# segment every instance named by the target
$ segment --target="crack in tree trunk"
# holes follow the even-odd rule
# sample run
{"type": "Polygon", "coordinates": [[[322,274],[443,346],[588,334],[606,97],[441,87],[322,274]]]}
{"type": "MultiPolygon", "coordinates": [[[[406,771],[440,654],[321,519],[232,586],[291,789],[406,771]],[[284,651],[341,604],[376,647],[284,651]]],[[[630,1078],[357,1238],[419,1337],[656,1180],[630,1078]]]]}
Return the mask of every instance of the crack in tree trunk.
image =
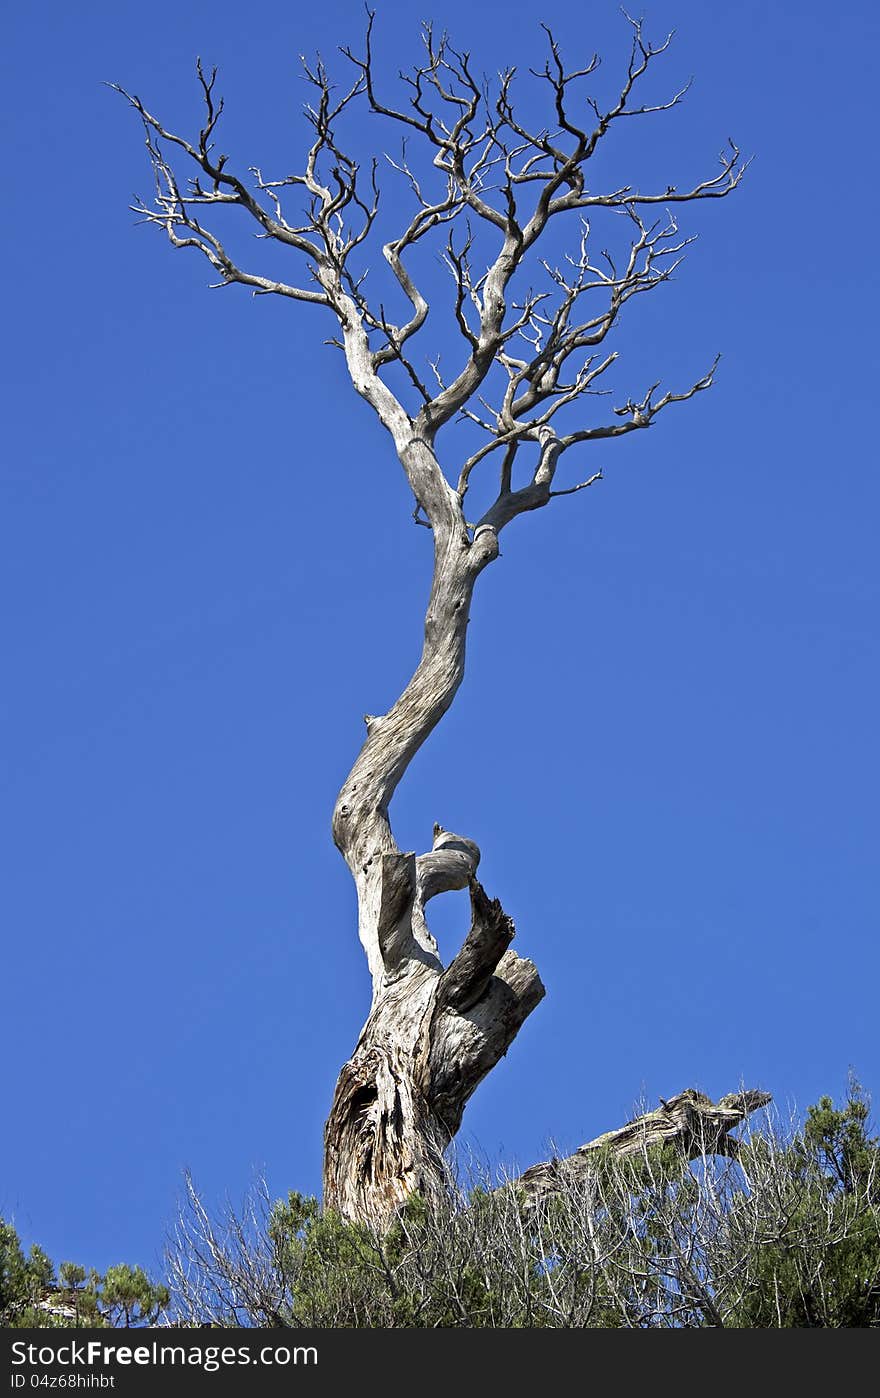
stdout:
{"type": "Polygon", "coordinates": [[[465,1105],[481,1080],[505,1054],[523,1022],[543,997],[544,989],[534,964],[510,950],[515,928],[497,900],[490,899],[474,876],[480,853],[473,842],[436,826],[432,851],[419,857],[390,852],[378,857],[380,895],[372,894],[365,916],[372,917],[378,908],[376,931],[382,966],[375,980],[372,1009],[353,1054],[340,1074],[325,1131],[324,1203],[344,1216],[384,1227],[413,1193],[431,1198],[450,1184],[444,1153],[460,1125],[465,1105]],[[424,903],[439,892],[469,886],[472,924],[459,954],[444,968],[424,918],[424,903]]]}

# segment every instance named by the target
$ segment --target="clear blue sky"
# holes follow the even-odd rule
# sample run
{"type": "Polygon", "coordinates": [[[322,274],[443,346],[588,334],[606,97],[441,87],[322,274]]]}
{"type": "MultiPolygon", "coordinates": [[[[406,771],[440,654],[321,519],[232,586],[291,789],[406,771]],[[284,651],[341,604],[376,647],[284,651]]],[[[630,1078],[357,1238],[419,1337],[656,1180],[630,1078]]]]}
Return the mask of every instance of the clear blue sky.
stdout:
{"type": "MultiPolygon", "coordinates": [[[[261,1167],[275,1192],[319,1189],[321,1130],[335,1081],[368,1009],[368,977],[354,929],[354,891],[328,834],[332,800],[362,737],[361,714],[387,708],[417,659],[430,544],[381,432],[347,387],[319,310],[207,288],[208,266],[135,225],[127,203],[151,188],[138,122],[102,81],[120,81],[181,127],[196,124],[195,54],[221,67],[228,147],[241,165],[299,160],[306,138],[295,56],[359,39],[363,10],[352,0],[297,7],[277,0],[50,4],[10,10],[4,31],[4,462],[2,468],[2,946],[0,1211],[59,1260],[156,1262],[186,1166],[211,1201],[240,1194],[261,1167]]],[[[702,235],[678,277],[620,329],[619,398],[659,377],[679,388],[724,351],[717,387],[632,438],[593,449],[604,483],[512,526],[475,599],[468,678],[453,711],[416,762],[392,809],[401,846],[425,848],[434,819],[482,844],[484,884],[517,920],[519,951],[537,961],[549,994],[469,1107],[464,1136],[492,1159],[524,1165],[622,1122],[636,1101],[696,1085],[715,1095],[745,1084],[773,1091],[782,1110],[843,1089],[850,1065],[878,1092],[878,551],[875,57],[880,36],[875,5],[657,2],[647,11],[651,33],[679,32],[658,84],[696,77],[685,107],[641,130],[668,184],[705,173],[728,134],[758,159],[734,199],[681,212],[683,228],[702,235]]],[[[610,72],[624,56],[628,29],[613,3],[527,7],[439,0],[432,12],[487,69],[535,61],[539,17],[553,23],[572,60],[598,47],[610,72]]],[[[407,5],[379,3],[378,51],[389,71],[416,58],[418,31],[407,5]]],[[[464,931],[465,907],[454,900],[437,924],[447,953],[464,931]]]]}

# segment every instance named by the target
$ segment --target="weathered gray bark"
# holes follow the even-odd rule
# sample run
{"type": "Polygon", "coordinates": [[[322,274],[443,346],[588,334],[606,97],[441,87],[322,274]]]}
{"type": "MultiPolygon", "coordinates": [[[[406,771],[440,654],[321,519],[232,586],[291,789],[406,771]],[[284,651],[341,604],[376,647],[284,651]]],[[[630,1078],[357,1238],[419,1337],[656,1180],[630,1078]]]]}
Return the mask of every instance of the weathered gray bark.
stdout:
{"type": "MultiPolygon", "coordinates": [[[[419,856],[397,850],[388,816],[389,802],[409,762],[452,703],[463,676],[469,608],[476,578],[498,553],[496,526],[483,522],[471,543],[456,500],[449,515],[439,473],[430,474],[430,450],[420,444],[425,510],[434,522],[435,560],[422,657],[410,683],[387,715],[366,717],[367,739],[335,803],[333,835],[351,870],[357,890],[359,931],[373,979],[372,1007],[353,1054],[340,1073],[324,1135],[324,1204],[346,1217],[383,1226],[413,1192],[429,1196],[448,1185],[443,1153],[459,1128],[466,1103],[483,1077],[503,1057],[524,1021],[545,994],[536,967],[509,950],[515,928],[497,900],[489,900],[475,876],[481,852],[473,841],[435,826],[432,850],[419,856]],[[425,918],[425,905],[438,893],[467,887],[471,895],[471,927],[460,952],[445,969],[425,918]]],[[[734,1149],[728,1133],[752,1111],[770,1100],[767,1094],[749,1090],[723,1098],[716,1106],[700,1093],[688,1089],[646,1115],[583,1146],[570,1159],[534,1165],[519,1181],[530,1195],[542,1196],[587,1167],[600,1146],[622,1156],[673,1140],[689,1157],[734,1149]]],[[[412,473],[410,442],[400,454],[412,473]]]]}
{"type": "Polygon", "coordinates": [[[390,892],[388,910],[405,946],[391,951],[375,992],[372,1010],[352,1057],[342,1069],[325,1131],[324,1204],[352,1219],[383,1225],[414,1192],[430,1197],[449,1183],[443,1154],[459,1127],[465,1105],[480,1081],[506,1052],[524,1020],[545,994],[535,966],[509,949],[514,927],[496,900],[490,900],[477,882],[471,881],[472,924],[460,954],[444,969],[424,928],[417,858],[410,855],[384,855],[382,878],[390,892]],[[408,910],[398,919],[401,903],[408,910]]]}
{"type": "Polygon", "coordinates": [[[422,657],[410,683],[387,714],[366,717],[367,738],[334,807],[333,834],[356,883],[359,932],[374,984],[371,1010],[352,1057],[341,1072],[325,1134],[325,1202],[348,1217],[382,1223],[415,1191],[430,1193],[444,1184],[443,1156],[474,1088],[505,1052],[544,992],[535,967],[509,949],[514,925],[475,879],[480,852],[472,841],[436,827],[432,849],[420,855],[399,851],[389,824],[389,803],[410,761],[448,709],[464,675],[466,632],[475,581],[498,554],[498,533],[517,517],[592,485],[602,474],[554,489],[558,465],[567,451],[649,428],[663,410],[711,387],[715,365],[689,388],[655,397],[660,383],[613,409],[614,419],[562,427],[567,408],[602,391],[595,386],[619,357],[603,345],[630,300],[669,281],[690,239],[681,238],[668,206],[724,197],[737,188],[745,168],[732,142],[715,175],[685,186],[645,191],[626,183],[598,189],[586,170],[598,146],[617,122],[678,106],[686,88],[664,102],[638,105],[635,88],[670,40],[653,47],[633,19],[630,56],[617,97],[603,108],[584,86],[599,58],[568,72],[550,31],[545,66],[535,76],[550,100],[547,123],[528,131],[513,110],[514,68],[501,74],[494,94],[471,70],[469,57],[424,27],[425,56],[405,83],[402,109],[386,104],[376,89],[370,14],[363,56],[343,50],[355,77],[347,92],[332,83],[322,63],[304,66],[314,101],[306,110],[314,138],[299,173],[268,180],[253,166],[248,179],[234,173],[214,144],[223,104],[214,97],[216,74],[197,68],[204,106],[203,126],[192,141],[169,130],[133,95],[121,91],[141,117],[156,181],[155,200],[135,206],[146,221],[164,230],[173,246],[201,252],[225,285],[317,306],[334,317],[351,382],[386,430],[415,499],[417,519],[433,533],[434,562],[422,657]],[[340,143],[336,129],[357,103],[421,146],[421,162],[392,161],[415,207],[409,220],[381,250],[409,319],[390,323],[383,302],[365,293],[360,249],[374,229],[380,197],[375,164],[369,177],[340,143]],[[430,309],[403,254],[438,230],[447,240],[441,254],[452,276],[450,303],[460,338],[445,382],[436,355],[427,361],[439,387],[430,392],[410,354],[430,309]],[[240,265],[205,218],[233,208],[301,266],[297,282],[280,281],[240,265]],[[466,942],[449,966],[443,966],[424,914],[432,896],[469,887],[473,918],[466,942]],[[558,267],[538,258],[533,266],[547,288],[512,298],[511,282],[551,222],[575,217],[579,227],[575,249],[558,267]],[[483,432],[482,444],[458,465],[455,488],[440,463],[437,436],[462,417],[483,432]],[[472,475],[493,459],[500,464],[496,499],[475,523],[465,521],[464,506],[472,475]],[[630,245],[594,252],[589,220],[598,210],[623,214],[630,245]],[[293,190],[305,195],[305,209],[282,208],[293,190]],[[179,179],[168,149],[195,175],[179,179]],[[649,221],[656,205],[666,207],[665,219],[649,221]]]}
{"type": "Polygon", "coordinates": [[[645,1157],[656,1147],[672,1146],[687,1160],[713,1155],[736,1156],[739,1142],[729,1134],[752,1113],[772,1101],[769,1093],[748,1089],[722,1097],[717,1104],[695,1089],[687,1089],[660,1104],[658,1108],[633,1119],[622,1127],[605,1133],[585,1144],[570,1156],[536,1164],[518,1178],[517,1183],[531,1198],[538,1200],[574,1183],[594,1170],[604,1152],[618,1158],[645,1157]]]}
{"type": "Polygon", "coordinates": [[[435,826],[432,850],[421,855],[398,851],[387,816],[390,799],[410,760],[450,706],[464,673],[466,633],[474,581],[498,553],[496,531],[484,527],[471,542],[460,515],[445,529],[430,491],[426,496],[435,519],[435,564],[422,657],[413,678],[388,714],[367,717],[367,739],[337,801],[333,819],[333,835],[352,872],[357,891],[359,933],[373,978],[372,1007],[354,1053],[342,1070],[325,1130],[324,1203],[351,1218],[383,1224],[413,1192],[428,1194],[446,1185],[443,1153],[459,1127],[465,1105],[480,1081],[502,1056],[545,991],[534,965],[509,949],[515,927],[496,900],[489,899],[475,876],[481,852],[472,840],[435,826]],[[444,968],[425,916],[426,904],[439,893],[470,888],[472,924],[459,954],[444,968]]]}

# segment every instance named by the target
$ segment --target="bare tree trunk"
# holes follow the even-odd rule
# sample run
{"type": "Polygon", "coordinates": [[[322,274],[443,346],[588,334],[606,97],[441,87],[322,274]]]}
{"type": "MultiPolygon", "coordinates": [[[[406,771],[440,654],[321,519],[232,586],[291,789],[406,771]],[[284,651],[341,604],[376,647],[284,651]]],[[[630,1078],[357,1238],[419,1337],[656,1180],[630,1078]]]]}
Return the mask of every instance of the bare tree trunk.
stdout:
{"type": "MultiPolygon", "coordinates": [[[[471,884],[472,924],[462,950],[445,971],[437,958],[416,935],[423,893],[415,855],[383,856],[385,885],[406,909],[397,925],[412,920],[401,936],[411,938],[413,948],[385,976],[353,1055],[341,1071],[325,1130],[324,1203],[349,1218],[383,1225],[413,1192],[429,1196],[448,1185],[442,1154],[459,1128],[465,1105],[480,1081],[506,1052],[524,1020],[544,996],[544,988],[533,963],[508,950],[514,927],[496,900],[489,900],[478,883],[471,884]]],[[[468,862],[455,837],[445,846],[440,828],[435,853],[468,862]]]]}
{"type": "MultiPolygon", "coordinates": [[[[373,980],[373,1005],[354,1052],[340,1073],[324,1135],[323,1204],[349,1219],[384,1228],[413,1193],[429,1198],[449,1186],[444,1153],[460,1126],[465,1106],[476,1087],[506,1052],[528,1015],[543,998],[544,988],[534,964],[510,950],[515,928],[497,900],[489,899],[475,876],[481,853],[474,841],[435,825],[432,849],[425,854],[399,851],[387,816],[390,800],[410,761],[450,706],[463,678],[469,610],[476,578],[499,554],[496,523],[482,523],[470,540],[458,500],[431,468],[435,460],[428,443],[413,439],[397,448],[410,479],[425,479],[434,536],[434,570],[421,660],[409,684],[387,715],[365,717],[368,737],[338,797],[333,818],[333,836],[353,875],[357,889],[359,930],[373,980]],[[424,915],[427,902],[439,893],[468,887],[471,894],[471,927],[458,955],[444,968],[424,915]]],[[[591,1165],[599,1146],[624,1155],[673,1141],[687,1157],[735,1150],[729,1131],[769,1097],[752,1090],[730,1095],[716,1104],[690,1088],[634,1122],[590,1142],[571,1157],[534,1166],[519,1181],[529,1195],[540,1198],[591,1165]]]]}
{"type": "Polygon", "coordinates": [[[429,1196],[447,1183],[443,1154],[459,1127],[465,1105],[480,1081],[506,1052],[523,1022],[543,997],[544,989],[534,965],[509,950],[515,928],[498,901],[488,897],[475,877],[481,852],[473,841],[435,825],[432,850],[420,855],[398,851],[391,832],[387,805],[409,761],[449,707],[463,677],[469,609],[475,578],[498,553],[495,530],[481,530],[472,544],[463,526],[435,533],[435,563],[422,658],[411,682],[386,716],[366,718],[368,737],[337,801],[333,822],[334,837],[354,876],[358,897],[359,931],[373,978],[373,1005],[353,1055],[341,1071],[325,1131],[324,1202],[348,1218],[383,1225],[413,1192],[429,1196]],[[440,892],[470,888],[472,921],[459,954],[444,968],[425,918],[426,903],[440,892]]]}
{"type": "MultiPolygon", "coordinates": [[[[472,73],[469,58],[425,26],[423,60],[406,79],[402,110],[382,98],[372,57],[370,12],[362,57],[342,49],[354,77],[348,89],[336,87],[321,61],[303,67],[314,98],[306,110],[314,138],[298,174],[266,181],[254,165],[248,179],[234,173],[215,141],[224,102],[215,95],[216,74],[197,64],[204,123],[193,141],[171,131],[135,96],[118,87],[141,118],[157,186],[154,201],[134,206],[178,248],[201,252],[221,281],[323,308],[337,323],[352,385],[385,427],[434,543],[434,567],[422,658],[409,684],[387,715],[366,717],[367,738],[336,803],[332,832],[357,885],[359,931],[373,980],[372,1008],[352,1057],[342,1069],[325,1131],[324,1202],[348,1218],[383,1225],[414,1191],[429,1195],[445,1184],[443,1157],[473,1089],[503,1055],[544,991],[535,967],[510,951],[514,924],[475,879],[480,852],[474,842],[436,826],[431,851],[401,853],[389,827],[388,804],[409,763],[451,704],[464,674],[466,630],[475,580],[498,553],[498,533],[516,518],[591,486],[602,473],[554,489],[558,464],[568,450],[650,428],[666,408],[710,388],[718,361],[687,389],[629,397],[606,419],[562,426],[566,407],[597,395],[596,385],[619,358],[604,346],[628,301],[669,281],[688,244],[672,215],[653,221],[653,207],[723,198],[738,187],[746,167],[732,141],[715,176],[647,190],[625,181],[603,189],[591,178],[593,153],[618,120],[668,111],[683,99],[686,87],[663,102],[641,104],[634,89],[671,40],[652,46],[636,18],[617,99],[603,109],[579,88],[600,60],[567,69],[550,30],[544,68],[533,72],[549,103],[549,119],[530,132],[513,111],[511,67],[493,92],[472,73]],[[380,195],[374,160],[369,175],[341,144],[337,129],[359,105],[422,148],[419,160],[391,161],[412,201],[396,236],[380,248],[407,311],[399,325],[365,292],[360,247],[374,240],[380,195]],[[433,394],[422,380],[421,335],[430,307],[408,263],[408,249],[440,236],[459,340],[451,380],[442,379],[438,354],[426,358],[439,385],[433,394]],[[210,223],[220,208],[234,208],[300,267],[293,283],[239,265],[210,223]],[[471,895],[472,924],[459,954],[444,968],[425,918],[425,905],[438,893],[468,887],[471,895]],[[551,221],[577,219],[576,242],[558,267],[537,259],[546,286],[514,299],[511,286],[551,221]],[[464,417],[484,435],[451,486],[436,452],[436,437],[464,417]],[[475,526],[465,523],[464,502],[473,474],[497,463],[498,495],[475,526]],[[618,251],[593,251],[590,220],[602,211],[628,230],[618,251]],[[308,207],[288,223],[282,204],[293,186],[308,207]],[[174,170],[176,158],[198,173],[184,180],[174,170]],[[396,368],[397,391],[382,375],[396,368]]],[[[720,1143],[751,1093],[717,1104],[684,1092],[639,1130],[625,1128],[603,1142],[618,1152],[649,1137],[694,1139],[694,1121],[720,1143]]],[[[544,1188],[554,1163],[524,1177],[524,1188],[544,1188]]]]}

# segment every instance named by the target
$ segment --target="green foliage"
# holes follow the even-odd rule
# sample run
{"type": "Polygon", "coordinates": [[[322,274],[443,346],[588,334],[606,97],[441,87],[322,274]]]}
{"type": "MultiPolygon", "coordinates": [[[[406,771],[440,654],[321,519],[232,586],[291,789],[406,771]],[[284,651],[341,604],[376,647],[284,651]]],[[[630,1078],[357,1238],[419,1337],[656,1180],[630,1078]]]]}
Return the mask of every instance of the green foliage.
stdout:
{"type": "MultiPolygon", "coordinates": [[[[337,1214],[320,1212],[317,1201],[293,1194],[273,1208],[267,1229],[275,1249],[274,1258],[288,1298],[277,1314],[282,1324],[298,1327],[477,1327],[495,1324],[500,1299],[490,1270],[461,1247],[451,1269],[438,1265],[438,1215],[422,1199],[413,1199],[389,1233],[381,1237],[368,1228],[344,1222],[337,1214]]],[[[476,1190],[458,1220],[470,1231],[485,1230],[492,1196],[476,1190]]],[[[454,1213],[445,1222],[456,1223],[454,1213]]]]}
{"type": "Polygon", "coordinates": [[[0,1325],[15,1328],[63,1328],[148,1325],[155,1322],[170,1300],[166,1287],[151,1282],[141,1268],[122,1265],[110,1267],[104,1275],[71,1262],[61,1262],[57,1274],[47,1255],[35,1244],[26,1258],[16,1231],[12,1225],[0,1219],[0,1325]]]}
{"type": "Polygon", "coordinates": [[[620,1159],[608,1151],[597,1153],[589,1174],[560,1179],[560,1190],[541,1201],[528,1200],[514,1182],[497,1187],[486,1182],[433,1204],[414,1198],[385,1235],[322,1211],[316,1199],[295,1193],[274,1204],[266,1194],[251,1200],[243,1218],[230,1211],[215,1225],[188,1180],[189,1207],[181,1215],[168,1261],[173,1300],[138,1267],[113,1266],[104,1275],[64,1261],[56,1274],[47,1255],[35,1246],[26,1256],[14,1228],[0,1219],[0,1323],[9,1326],[146,1326],[168,1315],[181,1324],[297,1328],[674,1328],[880,1327],[880,1142],[871,1132],[867,1099],[854,1080],[840,1107],[826,1096],[808,1110],[803,1124],[780,1135],[769,1119],[741,1141],[737,1158],[714,1157],[690,1163],[669,1146],[620,1159]]]}
{"type": "Polygon", "coordinates": [[[32,1325],[41,1323],[35,1320],[35,1306],[52,1282],[52,1265],[46,1254],[35,1244],[26,1258],[15,1229],[0,1218],[0,1320],[5,1325],[32,1325]]]}
{"type": "Polygon", "coordinates": [[[99,1298],[99,1302],[110,1325],[128,1327],[153,1324],[169,1301],[169,1294],[164,1285],[151,1283],[142,1268],[120,1264],[109,1267],[104,1276],[99,1298]]]}
{"type": "Polygon", "coordinates": [[[818,1103],[808,1109],[804,1135],[807,1154],[811,1152],[826,1175],[830,1192],[838,1189],[847,1195],[876,1183],[879,1140],[868,1135],[869,1105],[862,1087],[855,1078],[851,1078],[846,1102],[841,1110],[836,1110],[831,1097],[823,1096],[818,1103]]]}
{"type": "Polygon", "coordinates": [[[802,1135],[793,1142],[788,1154],[789,1172],[777,1172],[782,1206],[776,1233],[756,1240],[751,1270],[751,1283],[736,1311],[736,1323],[745,1327],[792,1327],[859,1328],[880,1326],[880,1142],[868,1134],[869,1107],[859,1083],[851,1081],[847,1099],[840,1109],[826,1096],[809,1109],[802,1135]]]}
{"type": "Polygon", "coordinates": [[[179,1229],[181,1251],[169,1257],[179,1313],[186,1322],[317,1328],[664,1328],[820,1326],[880,1326],[880,1154],[868,1127],[868,1102],[853,1082],[842,1107],[825,1098],[809,1110],[803,1125],[780,1134],[769,1118],[744,1136],[738,1157],[713,1157],[690,1162],[669,1145],[623,1158],[598,1151],[588,1174],[560,1178],[559,1191],[538,1202],[526,1199],[515,1184],[480,1186],[434,1204],[415,1198],[384,1236],[321,1211],[317,1201],[297,1194],[248,1213],[248,1227],[229,1217],[215,1230],[196,1194],[191,1194],[192,1229],[179,1229]]]}

